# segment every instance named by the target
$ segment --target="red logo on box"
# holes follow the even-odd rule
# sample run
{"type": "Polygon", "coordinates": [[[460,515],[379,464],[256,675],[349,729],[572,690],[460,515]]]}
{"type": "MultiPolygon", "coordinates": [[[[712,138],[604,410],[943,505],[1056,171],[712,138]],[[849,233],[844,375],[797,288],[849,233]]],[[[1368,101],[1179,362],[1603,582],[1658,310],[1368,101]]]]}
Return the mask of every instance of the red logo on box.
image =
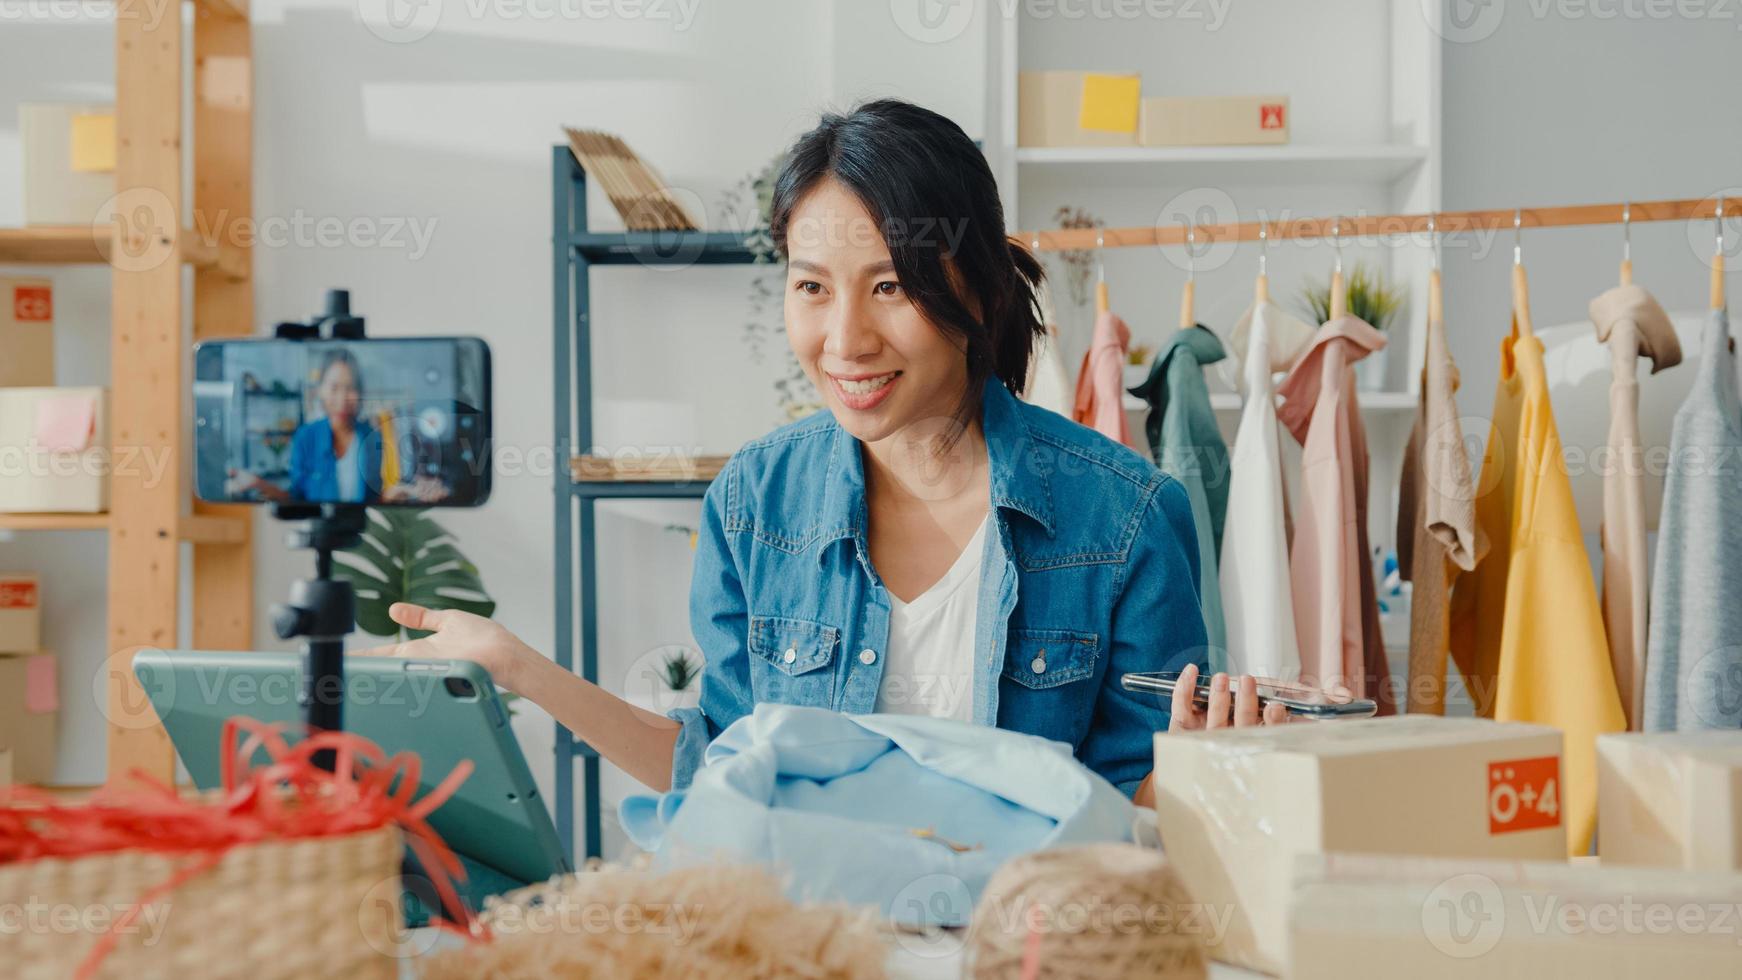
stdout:
{"type": "Polygon", "coordinates": [[[14,580],[12,581],[0,581],[0,609],[30,609],[37,607],[37,582],[14,580]]]}
{"type": "Polygon", "coordinates": [[[49,322],[53,320],[52,289],[46,286],[19,286],[14,289],[13,308],[13,318],[19,322],[49,322]]]}
{"type": "Polygon", "coordinates": [[[1559,756],[1545,757],[1490,763],[1488,773],[1488,805],[1490,835],[1559,826],[1561,822],[1561,790],[1559,782],[1559,756]]]}
{"type": "Polygon", "coordinates": [[[1285,124],[1286,104],[1260,104],[1260,129],[1265,130],[1275,130],[1284,128],[1285,124]]]}

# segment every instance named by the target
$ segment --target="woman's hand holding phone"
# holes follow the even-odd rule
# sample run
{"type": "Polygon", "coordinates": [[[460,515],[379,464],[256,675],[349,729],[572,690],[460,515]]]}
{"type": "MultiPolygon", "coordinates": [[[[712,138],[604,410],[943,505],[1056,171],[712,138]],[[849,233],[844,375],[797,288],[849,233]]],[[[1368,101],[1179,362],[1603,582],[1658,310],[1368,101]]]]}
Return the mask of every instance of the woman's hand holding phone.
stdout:
{"type": "Polygon", "coordinates": [[[1272,702],[1262,706],[1257,690],[1258,679],[1246,674],[1233,681],[1224,672],[1212,676],[1207,707],[1200,707],[1193,698],[1197,689],[1199,672],[1196,665],[1189,665],[1182,671],[1173,692],[1169,732],[1288,723],[1291,718],[1287,710],[1281,703],[1272,702]]]}

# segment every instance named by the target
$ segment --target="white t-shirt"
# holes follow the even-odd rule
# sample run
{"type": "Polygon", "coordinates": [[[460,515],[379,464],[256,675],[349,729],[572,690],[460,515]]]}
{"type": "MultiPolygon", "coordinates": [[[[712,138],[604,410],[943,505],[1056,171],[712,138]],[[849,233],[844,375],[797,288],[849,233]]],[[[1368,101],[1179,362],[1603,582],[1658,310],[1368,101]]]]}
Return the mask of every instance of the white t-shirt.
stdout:
{"type": "Polygon", "coordinates": [[[363,484],[362,461],[358,451],[359,433],[354,431],[343,455],[337,458],[335,468],[338,498],[340,502],[360,502],[364,501],[363,484]]]}
{"type": "Polygon", "coordinates": [[[973,701],[972,674],[977,613],[985,540],[991,517],[989,512],[952,566],[937,583],[908,603],[892,595],[886,660],[875,708],[875,712],[943,717],[971,722],[973,701]]]}

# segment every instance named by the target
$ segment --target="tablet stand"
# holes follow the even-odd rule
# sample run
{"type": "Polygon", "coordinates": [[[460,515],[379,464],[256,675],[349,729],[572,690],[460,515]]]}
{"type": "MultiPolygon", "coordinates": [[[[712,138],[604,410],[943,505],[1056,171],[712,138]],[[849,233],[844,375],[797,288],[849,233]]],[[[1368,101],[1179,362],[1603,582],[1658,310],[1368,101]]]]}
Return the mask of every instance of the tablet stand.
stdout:
{"type": "MultiPolygon", "coordinates": [[[[287,521],[308,521],[304,527],[291,530],[285,539],[291,548],[314,550],[316,561],[315,577],[293,582],[288,602],[272,607],[274,632],[282,639],[303,638],[304,674],[299,698],[309,730],[343,730],[344,678],[344,638],[354,628],[354,596],[349,581],[332,578],[332,552],[356,545],[367,522],[363,504],[272,504],[273,517],[287,521]]],[[[363,339],[364,319],[350,314],[348,291],[329,289],[325,312],[306,323],[280,323],[274,333],[282,340],[363,339]]],[[[318,766],[331,770],[334,764],[332,751],[322,751],[313,760],[318,766]]]]}

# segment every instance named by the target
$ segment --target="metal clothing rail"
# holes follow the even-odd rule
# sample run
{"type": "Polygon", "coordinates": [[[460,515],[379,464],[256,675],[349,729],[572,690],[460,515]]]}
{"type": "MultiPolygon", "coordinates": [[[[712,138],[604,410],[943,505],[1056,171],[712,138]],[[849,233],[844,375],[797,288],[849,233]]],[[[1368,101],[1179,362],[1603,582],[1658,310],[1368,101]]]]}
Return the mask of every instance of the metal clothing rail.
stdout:
{"type": "Polygon", "coordinates": [[[1190,235],[1196,248],[1223,242],[1260,241],[1262,230],[1269,241],[1288,239],[1338,239],[1429,234],[1429,221],[1440,236],[1475,231],[1562,227],[1665,221],[1713,220],[1742,215],[1742,200],[1719,195],[1702,199],[1644,201],[1531,208],[1403,214],[1334,216],[1224,224],[1162,224],[1144,227],[1061,229],[1012,232],[1010,237],[1039,251],[1085,250],[1126,247],[1184,245],[1190,235]]]}

